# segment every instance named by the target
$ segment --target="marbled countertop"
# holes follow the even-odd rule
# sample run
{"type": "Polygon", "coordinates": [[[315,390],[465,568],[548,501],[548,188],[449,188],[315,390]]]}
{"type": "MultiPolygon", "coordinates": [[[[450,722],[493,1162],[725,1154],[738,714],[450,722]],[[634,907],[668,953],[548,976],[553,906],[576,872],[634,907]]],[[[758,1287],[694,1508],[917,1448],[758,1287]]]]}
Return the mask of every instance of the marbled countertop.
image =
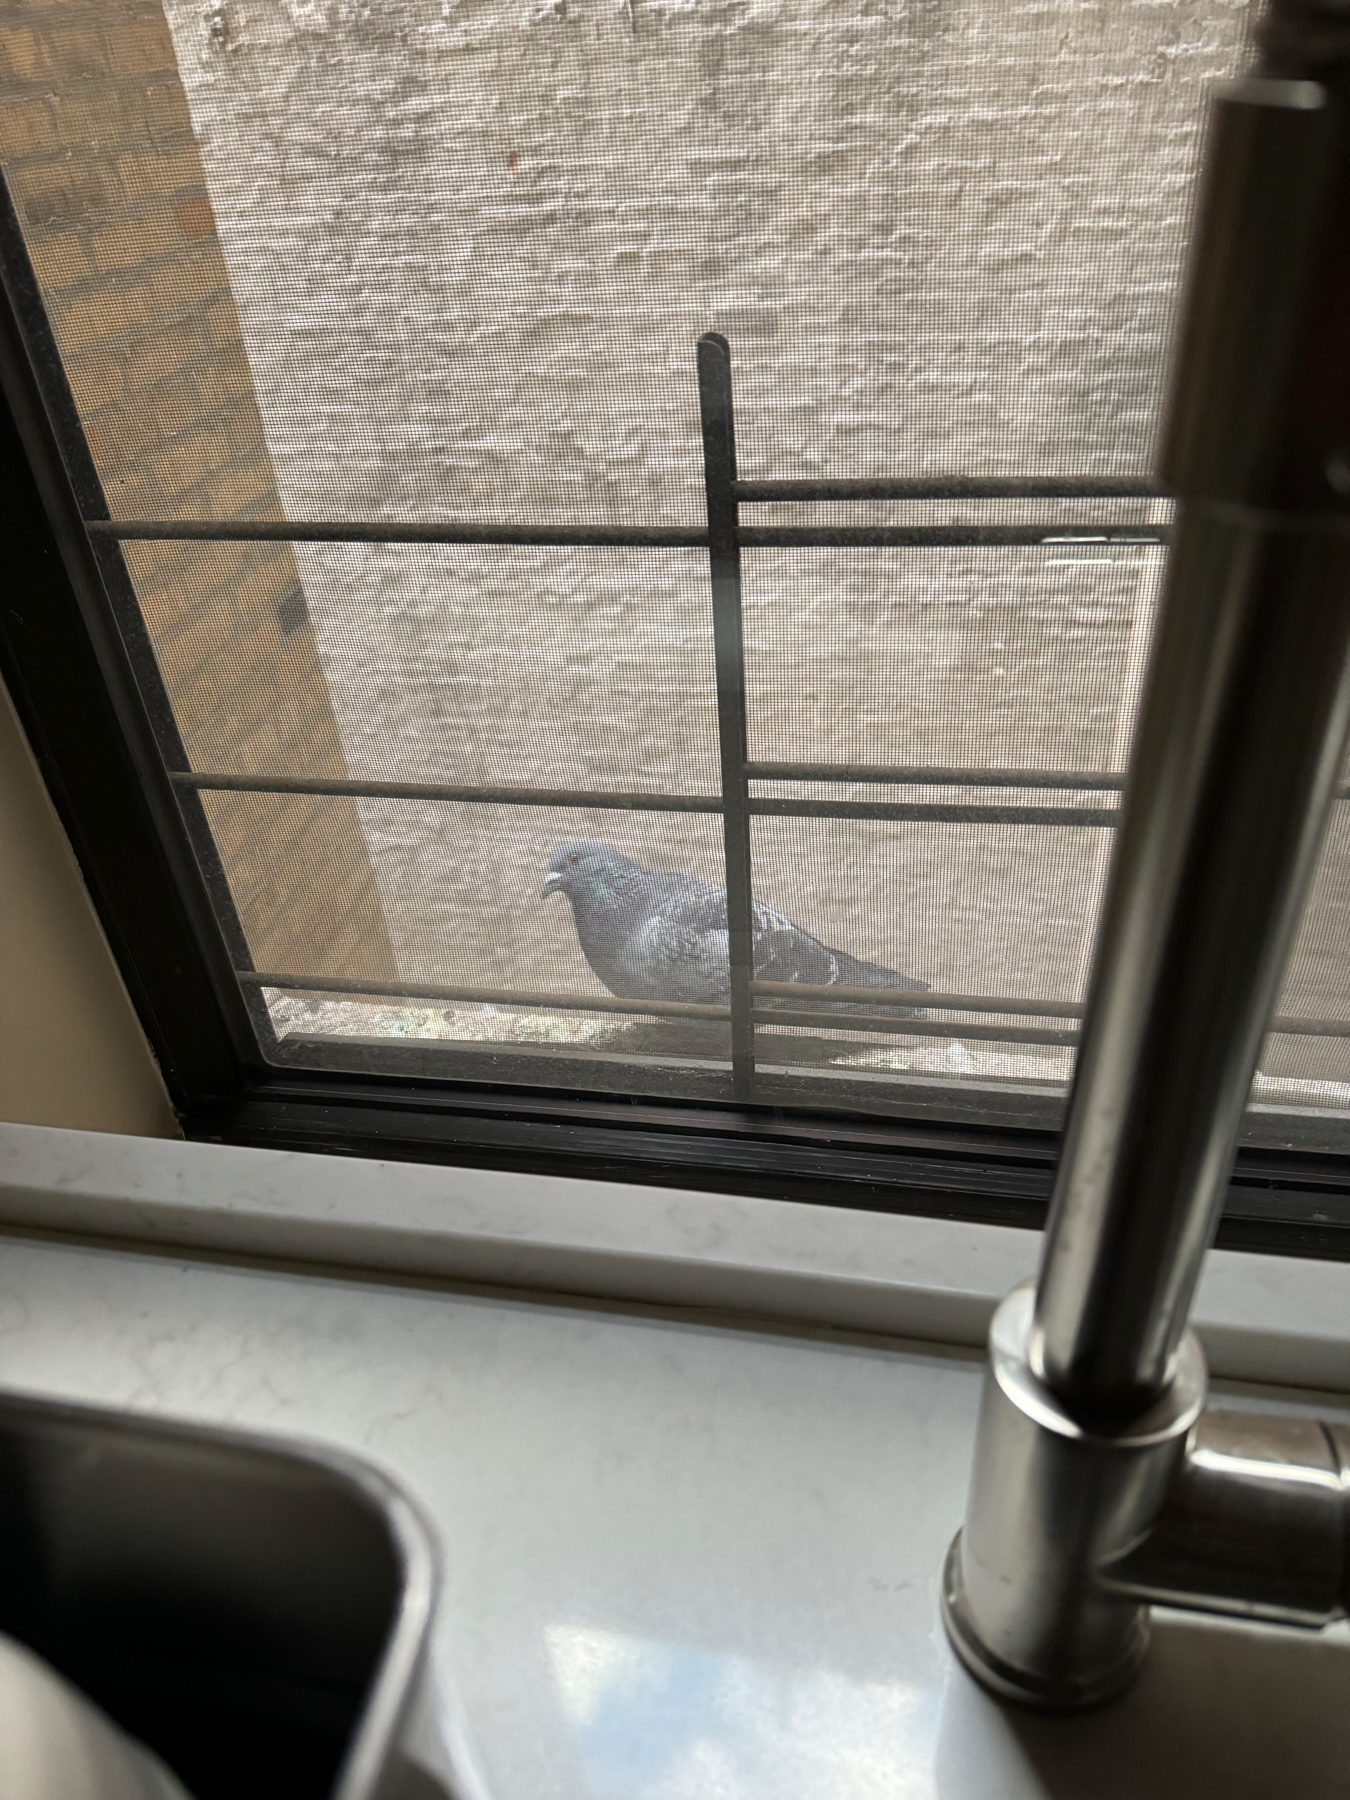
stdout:
{"type": "Polygon", "coordinates": [[[496,1800],[979,1800],[988,1796],[1168,1800],[1173,1796],[1344,1795],[1350,1775],[1350,1636],[1307,1637],[1174,1617],[1160,1626],[1145,1677],[1125,1703],[1084,1722],[1031,1721],[1002,1713],[954,1667],[937,1617],[937,1570],[961,1512],[981,1367],[973,1352],[590,1303],[11,1236],[0,1241],[0,1381],[13,1388],[340,1445],[385,1467],[418,1498],[442,1536],[447,1576],[413,1749],[428,1765],[446,1768],[443,1740],[465,1727],[485,1793],[496,1800]]]}

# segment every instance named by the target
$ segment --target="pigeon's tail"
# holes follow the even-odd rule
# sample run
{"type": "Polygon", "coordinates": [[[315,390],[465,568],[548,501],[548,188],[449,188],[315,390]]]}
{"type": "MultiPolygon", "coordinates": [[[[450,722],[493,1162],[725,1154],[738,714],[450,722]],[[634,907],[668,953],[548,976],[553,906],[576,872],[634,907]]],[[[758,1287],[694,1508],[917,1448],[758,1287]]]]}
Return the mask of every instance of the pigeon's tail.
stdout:
{"type": "MultiPolygon", "coordinates": [[[[882,965],[856,957],[844,951],[831,948],[829,952],[838,965],[837,985],[845,987],[887,989],[919,994],[928,990],[930,984],[923,980],[903,975],[882,965]]],[[[927,1016],[923,1007],[839,1002],[837,1010],[878,1013],[901,1018],[923,1018],[927,1016]]]]}

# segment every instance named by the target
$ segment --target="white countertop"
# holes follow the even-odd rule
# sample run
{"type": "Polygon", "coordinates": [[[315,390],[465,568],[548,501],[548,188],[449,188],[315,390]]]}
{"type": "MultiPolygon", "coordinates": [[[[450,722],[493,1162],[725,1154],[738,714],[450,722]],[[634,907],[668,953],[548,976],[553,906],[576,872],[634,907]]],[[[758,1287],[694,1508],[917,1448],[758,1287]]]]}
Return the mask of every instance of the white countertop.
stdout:
{"type": "MultiPolygon", "coordinates": [[[[466,1726],[484,1794],[499,1800],[1022,1800],[1035,1796],[1136,1800],[1344,1795],[1350,1767],[1350,1637],[1340,1628],[1321,1639],[1173,1617],[1160,1624],[1145,1676],[1128,1700],[1091,1720],[1039,1721],[1001,1712],[954,1667],[937,1617],[937,1570],[962,1509],[981,1363],[971,1350],[488,1290],[319,1271],[15,1235],[0,1241],[0,1383],[19,1389],[339,1444],[385,1467],[419,1498],[444,1539],[447,1574],[426,1698],[412,1738],[421,1759],[446,1769],[438,1741],[466,1726]]],[[[1291,1403],[1350,1417],[1350,1406],[1304,1394],[1291,1403]]]]}

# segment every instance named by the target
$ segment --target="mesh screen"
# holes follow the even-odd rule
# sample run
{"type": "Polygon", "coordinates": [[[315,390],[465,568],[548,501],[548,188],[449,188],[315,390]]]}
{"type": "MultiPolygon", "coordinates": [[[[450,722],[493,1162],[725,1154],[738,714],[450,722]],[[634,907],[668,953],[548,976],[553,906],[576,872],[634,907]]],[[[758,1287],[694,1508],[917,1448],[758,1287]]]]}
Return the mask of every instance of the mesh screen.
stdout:
{"type": "Polygon", "coordinates": [[[749,733],[752,759],[940,766],[956,770],[1009,769],[1120,772],[1128,747],[1163,558],[1160,546],[1067,546],[750,551],[743,554],[749,733]]]}
{"type": "MultiPolygon", "coordinates": [[[[168,0],[19,0],[0,70],[0,151],[109,512],[120,519],[436,521],[700,526],[704,517],[694,344],[716,328],[734,351],[740,473],[746,477],[1147,474],[1207,87],[1245,59],[1246,0],[993,5],[992,0],[708,0],[389,0],[168,0]]],[[[722,883],[718,745],[707,557],[698,550],[137,542],[124,557],[173,721],[166,752],[215,775],[576,791],[578,805],[208,791],[200,812],[253,972],[295,979],[265,992],[281,1060],[386,1067],[415,1041],[421,1069],[534,1079],[549,1056],[571,1082],[722,1093],[730,1043],[724,1020],[586,1009],[614,996],[583,954],[567,900],[539,896],[556,845],[595,839],[645,865],[722,883]],[[686,796],[686,812],[587,807],[586,795],[686,796]]],[[[1066,1078],[1112,835],[1100,818],[1126,760],[1163,564],[1157,544],[1064,542],[1018,547],[747,551],[743,600],[750,755],[761,762],[895,763],[952,773],[907,785],[756,783],[755,799],[1005,808],[980,820],[755,817],[751,839],[756,896],[826,942],[985,1009],[935,1008],[921,1031],[767,1022],[758,1033],[761,1064],[803,1095],[903,1109],[937,1088],[990,1118],[1053,1118],[1066,1078]],[[1000,784],[1006,770],[1041,771],[1049,785],[1000,784]]],[[[1300,1021],[1349,1019],[1350,816],[1334,825],[1280,1008],[1300,1021]]],[[[1160,526],[1159,502],[1119,500],[757,508],[750,524],[870,523],[1160,526]]],[[[1348,1041],[1319,1025],[1270,1038],[1252,1119],[1309,1108],[1331,1143],[1350,1104],[1348,1041]]]]}
{"type": "Polygon", "coordinates": [[[345,768],[316,769],[306,744],[261,730],[233,744],[218,715],[237,716],[237,697],[253,688],[259,713],[268,720],[295,689],[285,670],[287,593],[276,596],[277,546],[194,544],[173,557],[173,585],[162,579],[163,547],[131,542],[124,551],[195,769],[290,775],[346,773],[364,779],[716,795],[719,789],[716,714],[706,555],[691,551],[299,543],[292,553],[307,625],[313,628],[331,702],[342,727],[345,768]],[[254,682],[253,633],[271,637],[271,679],[254,682]]]}
{"type": "Polygon", "coordinates": [[[725,0],[699,8],[660,0],[445,0],[371,8],[348,1],[171,0],[167,12],[284,501],[291,517],[521,513],[536,518],[700,517],[692,345],[703,330],[722,329],[737,350],[745,473],[1136,472],[1146,466],[1206,83],[1238,61],[1247,15],[1242,3],[1003,6],[987,0],[889,0],[843,8],[816,0],[725,0]]]}

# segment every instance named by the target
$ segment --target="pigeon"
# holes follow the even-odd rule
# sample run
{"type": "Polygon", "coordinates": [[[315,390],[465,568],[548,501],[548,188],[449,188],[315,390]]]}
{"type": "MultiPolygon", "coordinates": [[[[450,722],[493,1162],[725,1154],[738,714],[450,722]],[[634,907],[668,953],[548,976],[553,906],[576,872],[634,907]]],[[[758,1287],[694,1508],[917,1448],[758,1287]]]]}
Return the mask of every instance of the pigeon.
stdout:
{"type": "MultiPolygon", "coordinates": [[[[562,891],[570,899],[579,943],[590,967],[613,996],[626,999],[727,1004],[729,993],[727,892],[684,872],[650,871],[607,844],[577,840],[557,846],[552,855],[540,898],[562,891]]],[[[929,984],[833,948],[768,905],[754,901],[754,976],[758,980],[924,992],[929,984]]],[[[921,1008],[825,1002],[833,1012],[884,1012],[898,1018],[924,1016],[921,1008]]],[[[781,1007],[795,1004],[789,999],[761,999],[756,1004],[781,1007]]]]}

